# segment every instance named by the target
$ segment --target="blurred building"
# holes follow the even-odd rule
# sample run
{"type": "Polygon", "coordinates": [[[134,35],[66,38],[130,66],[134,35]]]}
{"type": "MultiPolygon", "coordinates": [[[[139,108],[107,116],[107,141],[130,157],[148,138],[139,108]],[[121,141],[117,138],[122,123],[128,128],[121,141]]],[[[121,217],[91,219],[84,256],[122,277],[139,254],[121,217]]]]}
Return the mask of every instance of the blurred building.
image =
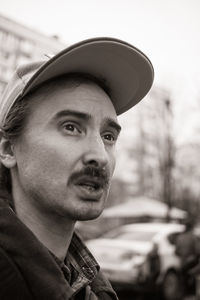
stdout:
{"type": "Polygon", "coordinates": [[[120,117],[120,122],[123,128],[118,149],[118,157],[119,159],[115,176],[123,179],[124,181],[129,183],[129,195],[135,196],[138,195],[144,195],[156,198],[165,201],[164,197],[164,187],[170,184],[163,181],[165,180],[169,180],[171,175],[169,172],[169,167],[171,167],[173,151],[173,138],[171,135],[173,131],[173,115],[171,112],[169,97],[168,92],[158,87],[153,87],[149,94],[145,98],[145,99],[128,112],[120,117]]]}
{"type": "Polygon", "coordinates": [[[1,15],[0,16],[0,94],[1,94],[13,71],[19,63],[20,64],[29,61],[29,60],[42,58],[45,54],[54,54],[56,53],[65,47],[65,44],[60,41],[57,37],[49,37],[43,34],[31,29],[16,22],[1,15]]]}

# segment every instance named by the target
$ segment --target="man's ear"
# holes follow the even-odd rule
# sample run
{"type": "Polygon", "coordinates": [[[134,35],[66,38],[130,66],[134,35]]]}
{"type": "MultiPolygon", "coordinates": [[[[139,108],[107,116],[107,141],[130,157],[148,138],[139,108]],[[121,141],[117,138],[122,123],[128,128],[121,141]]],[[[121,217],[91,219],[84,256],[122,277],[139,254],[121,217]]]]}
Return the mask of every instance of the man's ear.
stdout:
{"type": "Polygon", "coordinates": [[[0,131],[0,160],[3,165],[9,169],[13,168],[16,164],[16,160],[14,152],[14,148],[12,143],[9,139],[4,136],[2,131],[0,131]]]}

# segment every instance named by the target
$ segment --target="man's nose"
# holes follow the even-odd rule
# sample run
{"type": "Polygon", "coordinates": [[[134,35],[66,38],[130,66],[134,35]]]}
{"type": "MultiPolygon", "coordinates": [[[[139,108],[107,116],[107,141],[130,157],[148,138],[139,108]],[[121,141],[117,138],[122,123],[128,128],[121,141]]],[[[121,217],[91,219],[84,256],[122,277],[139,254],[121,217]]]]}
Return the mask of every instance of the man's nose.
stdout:
{"type": "Polygon", "coordinates": [[[83,161],[84,165],[91,165],[96,167],[103,168],[108,164],[108,154],[106,150],[105,146],[101,137],[94,137],[96,138],[91,138],[87,141],[86,150],[83,156],[83,161]]]}

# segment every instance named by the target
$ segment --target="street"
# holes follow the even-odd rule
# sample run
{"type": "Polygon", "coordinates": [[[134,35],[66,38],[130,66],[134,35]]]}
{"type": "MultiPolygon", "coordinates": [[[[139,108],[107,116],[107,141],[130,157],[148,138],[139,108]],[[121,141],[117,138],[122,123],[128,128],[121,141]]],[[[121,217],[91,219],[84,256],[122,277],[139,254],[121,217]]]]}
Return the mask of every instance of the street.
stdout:
{"type": "MultiPolygon", "coordinates": [[[[149,294],[144,295],[137,293],[136,293],[132,291],[121,291],[123,290],[117,292],[117,293],[119,300],[165,300],[161,297],[157,297],[149,294]]],[[[195,296],[193,295],[189,295],[191,296],[187,296],[180,300],[197,300],[195,296]]]]}

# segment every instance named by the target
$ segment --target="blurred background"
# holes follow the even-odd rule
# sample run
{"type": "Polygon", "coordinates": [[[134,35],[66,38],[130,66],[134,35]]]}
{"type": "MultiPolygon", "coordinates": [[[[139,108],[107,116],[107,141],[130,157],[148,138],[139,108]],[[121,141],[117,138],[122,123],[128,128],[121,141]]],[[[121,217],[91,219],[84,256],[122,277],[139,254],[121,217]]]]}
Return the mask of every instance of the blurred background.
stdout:
{"type": "Polygon", "coordinates": [[[199,54],[200,50],[200,0],[194,0],[98,0],[41,0],[2,0],[0,8],[0,94],[2,93],[13,71],[17,65],[30,60],[43,57],[44,54],[54,54],[66,46],[87,38],[102,36],[108,36],[118,38],[126,41],[141,49],[151,60],[155,69],[155,81],[152,89],[142,102],[128,112],[118,118],[123,128],[117,149],[117,165],[106,209],[100,218],[95,221],[82,223],[77,226],[85,240],[94,239],[118,226],[140,222],[183,223],[188,216],[192,218],[198,231],[200,208],[200,66],[199,54]]]}

